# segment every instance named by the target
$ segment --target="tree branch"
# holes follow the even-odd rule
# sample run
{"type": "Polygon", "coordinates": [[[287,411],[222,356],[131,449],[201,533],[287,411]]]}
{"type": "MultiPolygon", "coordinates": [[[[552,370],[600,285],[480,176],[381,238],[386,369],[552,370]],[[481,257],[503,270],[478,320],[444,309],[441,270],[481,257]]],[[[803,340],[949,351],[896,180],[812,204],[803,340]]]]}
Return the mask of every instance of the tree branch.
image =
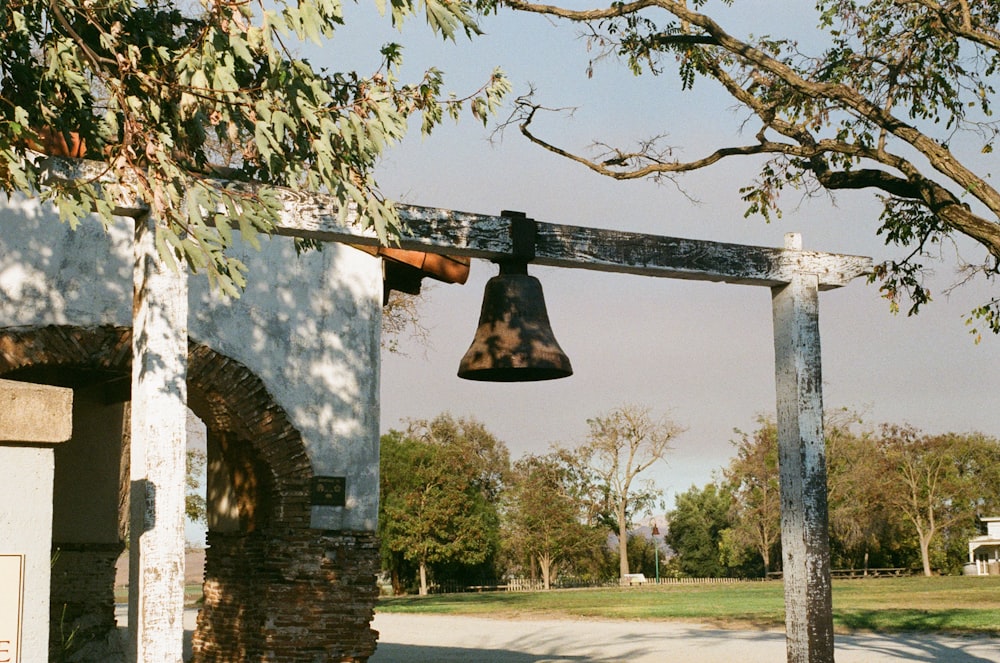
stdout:
{"type": "MultiPolygon", "coordinates": [[[[653,7],[660,8],[685,25],[694,27],[696,34],[655,36],[665,44],[708,45],[709,51],[716,47],[735,57],[739,65],[760,75],[741,84],[724,67],[722,56],[701,58],[697,65],[762,120],[757,144],[720,149],[705,157],[690,162],[665,161],[647,153],[621,153],[603,163],[573,154],[536,136],[529,127],[540,107],[525,104],[519,127],[522,134],[538,146],[576,162],[600,174],[620,180],[660,176],[700,169],[729,157],[771,153],[805,159],[820,183],[835,188],[874,187],[922,202],[946,224],[975,239],[1000,259],[1000,223],[973,213],[955,194],[924,175],[909,161],[886,151],[884,141],[868,148],[863,142],[838,139],[819,140],[813,132],[830,125],[829,115],[839,110],[908,144],[927,159],[931,167],[949,179],[961,193],[976,199],[1000,218],[1000,193],[991,184],[960,162],[942,142],[937,141],[848,85],[820,80],[798,72],[792,65],[728,33],[714,19],[690,9],[683,0],[651,0],[613,5],[605,9],[579,11],[515,0],[503,2],[513,9],[587,22],[624,17],[653,7]],[[901,178],[879,170],[832,173],[823,157],[827,154],[840,154],[856,159],[871,159],[903,173],[901,178]],[[792,116],[792,121],[778,116],[783,103],[795,95],[817,102],[812,112],[792,116]],[[796,144],[770,140],[765,137],[769,128],[796,144]],[[788,87],[783,97],[781,86],[788,87]]],[[[935,0],[910,0],[941,13],[949,31],[995,49],[1000,42],[982,30],[976,30],[973,19],[957,21],[935,0]]],[[[792,111],[800,110],[791,101],[792,111]]]]}
{"type": "Polygon", "coordinates": [[[983,29],[978,29],[973,20],[968,3],[964,0],[959,0],[959,16],[958,21],[949,9],[934,0],[897,0],[902,5],[911,4],[926,8],[934,13],[947,31],[956,36],[961,37],[995,51],[1000,51],[1000,35],[990,33],[983,29]]]}

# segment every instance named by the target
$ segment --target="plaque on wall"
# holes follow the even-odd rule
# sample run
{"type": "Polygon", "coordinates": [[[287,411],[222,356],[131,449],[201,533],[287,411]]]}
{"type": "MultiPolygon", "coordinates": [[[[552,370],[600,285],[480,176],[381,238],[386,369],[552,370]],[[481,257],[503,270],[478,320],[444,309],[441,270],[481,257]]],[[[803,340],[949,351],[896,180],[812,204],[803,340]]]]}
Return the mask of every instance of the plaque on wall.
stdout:
{"type": "Polygon", "coordinates": [[[346,477],[312,477],[311,504],[314,506],[336,506],[343,507],[346,503],[346,477]]]}
{"type": "Polygon", "coordinates": [[[23,599],[24,567],[24,555],[16,554],[0,554],[0,663],[21,663],[20,652],[23,599]]]}

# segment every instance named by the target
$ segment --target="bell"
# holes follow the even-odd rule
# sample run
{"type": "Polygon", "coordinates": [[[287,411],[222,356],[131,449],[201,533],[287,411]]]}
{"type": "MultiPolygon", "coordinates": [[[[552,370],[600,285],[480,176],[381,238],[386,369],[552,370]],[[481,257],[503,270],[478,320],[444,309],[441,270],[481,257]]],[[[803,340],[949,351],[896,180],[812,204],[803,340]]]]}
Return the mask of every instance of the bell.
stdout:
{"type": "Polygon", "coordinates": [[[539,381],[572,376],[571,363],[558,344],[550,327],[540,282],[527,274],[526,264],[503,263],[499,274],[487,281],[479,323],[473,342],[461,361],[457,376],[471,380],[501,382],[539,381]]]}

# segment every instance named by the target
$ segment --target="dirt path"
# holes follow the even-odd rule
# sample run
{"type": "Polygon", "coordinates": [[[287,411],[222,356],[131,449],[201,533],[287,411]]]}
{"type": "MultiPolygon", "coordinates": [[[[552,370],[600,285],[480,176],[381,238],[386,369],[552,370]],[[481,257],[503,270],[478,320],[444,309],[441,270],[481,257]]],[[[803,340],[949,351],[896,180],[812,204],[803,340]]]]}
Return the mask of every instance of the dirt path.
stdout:
{"type": "MultiPolygon", "coordinates": [[[[732,631],[694,624],[670,622],[633,622],[566,620],[533,620],[515,621],[467,617],[390,614],[378,613],[373,627],[380,632],[379,647],[369,663],[569,663],[592,662],[669,663],[777,663],[785,660],[785,640],[782,631],[732,631]]],[[[1000,663],[1000,639],[982,638],[958,638],[922,635],[862,635],[836,637],[836,663],[898,663],[905,662],[964,663],[1000,663]]]]}

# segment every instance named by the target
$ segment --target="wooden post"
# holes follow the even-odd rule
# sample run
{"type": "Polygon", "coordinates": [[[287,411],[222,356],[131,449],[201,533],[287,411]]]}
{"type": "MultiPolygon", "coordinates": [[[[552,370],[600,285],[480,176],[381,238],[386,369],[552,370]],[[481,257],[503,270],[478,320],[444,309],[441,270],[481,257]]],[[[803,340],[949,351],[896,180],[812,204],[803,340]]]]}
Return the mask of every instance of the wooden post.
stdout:
{"type": "MultiPolygon", "coordinates": [[[[788,285],[772,287],[781,501],[781,532],[786,623],[787,659],[789,663],[834,663],[834,654],[828,527],[825,449],[823,425],[821,358],[818,319],[818,278],[815,274],[797,273],[788,285]]],[[[786,238],[786,250],[801,250],[801,237],[790,233],[786,238]]]]}
{"type": "Polygon", "coordinates": [[[160,259],[155,247],[155,234],[162,231],[147,214],[135,219],[131,443],[129,632],[133,662],[182,663],[183,633],[184,516],[186,423],[187,321],[188,298],[185,266],[173,270],[160,259]]]}

